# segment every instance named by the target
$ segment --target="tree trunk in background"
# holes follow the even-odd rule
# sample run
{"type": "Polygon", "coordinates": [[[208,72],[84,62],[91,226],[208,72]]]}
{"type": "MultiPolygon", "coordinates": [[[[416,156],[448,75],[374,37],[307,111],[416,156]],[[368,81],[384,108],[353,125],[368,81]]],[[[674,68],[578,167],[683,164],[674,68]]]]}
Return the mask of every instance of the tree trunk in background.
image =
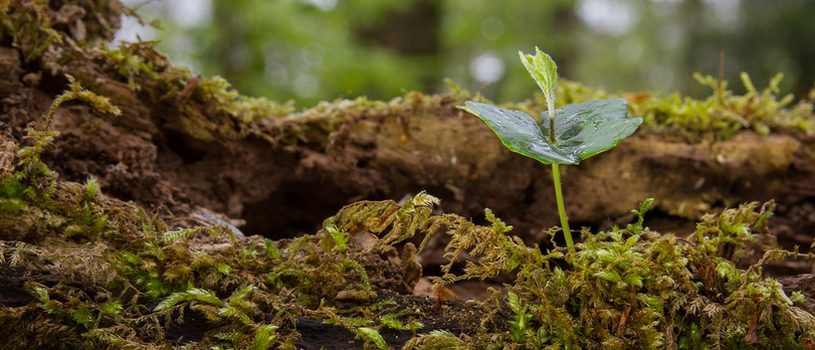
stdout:
{"type": "Polygon", "coordinates": [[[424,87],[421,91],[433,91],[436,87],[437,77],[441,76],[441,61],[437,58],[442,55],[441,49],[442,1],[424,0],[411,1],[407,8],[394,10],[384,16],[373,23],[361,25],[354,32],[361,42],[385,48],[399,55],[426,61],[426,81],[422,82],[424,87]]]}

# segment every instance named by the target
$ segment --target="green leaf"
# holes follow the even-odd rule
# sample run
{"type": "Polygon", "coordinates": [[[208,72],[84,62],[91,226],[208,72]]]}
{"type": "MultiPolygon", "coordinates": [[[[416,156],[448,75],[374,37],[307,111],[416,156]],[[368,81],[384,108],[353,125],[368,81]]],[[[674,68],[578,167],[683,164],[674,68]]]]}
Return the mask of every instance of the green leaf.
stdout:
{"type": "Polygon", "coordinates": [[[546,164],[556,163],[561,164],[569,164],[574,163],[573,159],[551,146],[535,121],[527,114],[521,111],[506,109],[491,105],[468,101],[460,108],[478,117],[493,130],[505,147],[511,151],[537,160],[546,164]]]}
{"type": "Polygon", "coordinates": [[[627,118],[627,103],[622,99],[597,100],[578,104],[567,105],[555,111],[555,127],[556,141],[553,145],[548,142],[548,113],[543,114],[540,126],[527,114],[520,111],[502,108],[492,105],[468,101],[460,108],[476,116],[489,126],[509,150],[537,160],[545,164],[577,164],[582,160],[612,148],[634,132],[642,122],[642,118],[627,118]]]}
{"type": "Polygon", "coordinates": [[[555,94],[557,83],[557,65],[551,57],[536,47],[536,51],[535,55],[524,54],[519,51],[520,58],[524,66],[530,75],[536,82],[542,91],[550,108],[554,108],[555,102],[555,94]]]}
{"type": "MultiPolygon", "coordinates": [[[[642,122],[642,118],[627,118],[627,102],[619,97],[605,100],[595,100],[577,104],[567,105],[555,111],[555,118],[556,148],[576,158],[575,163],[610,149],[635,132],[642,122]]],[[[541,129],[545,136],[548,132],[548,113],[542,113],[541,129]]]]}

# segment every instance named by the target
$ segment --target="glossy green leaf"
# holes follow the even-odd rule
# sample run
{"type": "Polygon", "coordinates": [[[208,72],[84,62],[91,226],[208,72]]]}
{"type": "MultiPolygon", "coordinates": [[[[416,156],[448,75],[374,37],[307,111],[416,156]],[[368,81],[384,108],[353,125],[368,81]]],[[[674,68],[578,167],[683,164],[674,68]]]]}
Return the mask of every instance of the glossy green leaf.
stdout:
{"type": "Polygon", "coordinates": [[[553,163],[564,164],[572,164],[572,159],[566,154],[561,153],[550,145],[536,122],[527,114],[520,111],[501,108],[493,105],[466,101],[462,109],[478,117],[493,130],[502,142],[509,150],[540,161],[547,164],[553,163]]]}
{"type": "Polygon", "coordinates": [[[548,142],[548,114],[543,112],[540,126],[525,112],[497,107],[492,105],[468,101],[460,108],[478,117],[494,131],[501,141],[509,150],[537,160],[545,164],[577,164],[582,160],[612,148],[635,131],[642,122],[642,118],[627,118],[627,103],[622,99],[607,99],[569,105],[555,111],[555,127],[556,141],[553,145],[548,142]]]}
{"type": "MultiPolygon", "coordinates": [[[[597,100],[576,104],[567,105],[555,111],[555,129],[557,141],[555,147],[563,152],[582,160],[613,148],[623,140],[635,132],[642,122],[642,118],[627,118],[627,102],[619,97],[605,100],[597,100]]],[[[548,132],[548,113],[542,113],[541,118],[542,130],[545,136],[548,132]]]]}

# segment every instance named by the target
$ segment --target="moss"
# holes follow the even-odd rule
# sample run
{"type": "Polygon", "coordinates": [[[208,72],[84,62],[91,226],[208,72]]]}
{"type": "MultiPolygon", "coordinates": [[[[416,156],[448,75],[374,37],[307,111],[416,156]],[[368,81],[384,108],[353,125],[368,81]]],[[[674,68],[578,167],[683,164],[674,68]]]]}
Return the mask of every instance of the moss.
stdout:
{"type": "MultiPolygon", "coordinates": [[[[265,347],[268,341],[274,343],[291,341],[294,327],[292,323],[304,308],[322,308],[323,300],[364,302],[376,297],[361,256],[367,253],[357,247],[339,246],[339,234],[327,228],[316,235],[278,243],[254,240],[237,241],[228,229],[216,226],[181,228],[158,234],[156,229],[167,225],[159,221],[145,222],[145,214],[133,215],[133,209],[109,199],[94,190],[91,181],[90,186],[60,184],[49,206],[39,207],[36,201],[14,210],[24,216],[46,214],[60,219],[61,225],[48,229],[61,234],[50,238],[48,248],[20,246],[3,250],[3,255],[19,266],[37,266],[40,259],[66,262],[65,245],[74,240],[96,242],[99,254],[79,254],[86,262],[70,265],[83,275],[95,275],[95,282],[80,286],[58,285],[50,288],[40,285],[32,286],[31,290],[39,306],[4,310],[0,315],[7,327],[26,327],[24,323],[11,322],[19,313],[36,324],[48,324],[34,333],[15,328],[20,337],[37,339],[35,343],[44,346],[58,340],[79,347],[97,345],[114,346],[164,342],[140,328],[159,331],[164,325],[159,320],[179,312],[201,313],[214,330],[200,344],[243,346],[250,343],[265,347]],[[117,226],[102,227],[98,234],[77,235],[66,228],[87,224],[88,216],[70,215],[66,208],[75,206],[74,212],[85,212],[86,205],[92,205],[117,226]],[[128,227],[142,228],[118,233],[123,236],[112,240],[111,231],[128,227]],[[287,329],[285,334],[272,336],[270,329],[287,329]],[[269,315],[274,315],[272,324],[260,324],[269,315]],[[161,301],[149,310],[143,307],[154,300],[161,301]],[[216,335],[237,334],[233,337],[216,335]]],[[[46,268],[48,273],[65,274],[67,265],[57,264],[46,268]]]]}
{"type": "Polygon", "coordinates": [[[58,134],[49,128],[58,108],[66,102],[77,100],[88,103],[98,111],[119,115],[119,110],[107,99],[82,88],[72,77],[68,76],[70,84],[68,90],[55,98],[46,114],[41,119],[31,123],[28,127],[25,139],[31,143],[27,146],[20,148],[17,154],[17,165],[12,173],[0,178],[0,221],[4,222],[10,234],[18,233],[17,239],[34,240],[42,239],[45,233],[59,227],[64,235],[74,237],[79,236],[92,237],[103,232],[108,224],[107,216],[100,213],[94,201],[99,185],[89,180],[83,195],[74,185],[65,186],[60,193],[56,176],[41,160],[41,155],[58,134]],[[55,196],[63,196],[62,200],[55,201],[55,196]]]}
{"type": "MultiPolygon", "coordinates": [[[[514,284],[508,285],[507,304],[516,316],[509,322],[510,334],[487,332],[476,337],[484,345],[497,339],[531,348],[550,346],[592,348],[675,348],[682,344],[698,344],[700,339],[713,348],[734,349],[749,346],[764,348],[804,348],[815,339],[815,317],[794,306],[777,281],[761,276],[763,260],[747,269],[738,269],[732,260],[755,233],[761,232],[773,205],[768,204],[758,209],[756,202],[703,218],[694,235],[687,239],[658,234],[636,223],[625,228],[591,234],[585,230],[576,255],[557,249],[544,254],[536,247],[526,247],[520,240],[504,236],[509,228],[487,212],[493,228],[468,227],[453,230],[447,255],[456,260],[464,253],[479,258],[478,262],[467,262],[462,275],[447,274],[438,282],[447,283],[463,279],[488,278],[500,273],[513,273],[517,276],[514,284]],[[560,269],[560,258],[569,262],[570,269],[560,269]]],[[[785,257],[812,258],[812,255],[769,251],[766,259],[780,259],[785,257]]]]}
{"type": "MultiPolygon", "coordinates": [[[[815,113],[812,106],[813,97],[804,98],[795,103],[791,95],[780,96],[778,87],[782,78],[779,74],[762,90],[757,89],[746,73],[741,75],[741,82],[747,92],[740,95],[729,90],[726,82],[721,83],[711,77],[697,74],[693,77],[703,86],[711,89],[712,95],[702,98],[694,98],[677,93],[667,95],[648,92],[620,93],[628,102],[631,114],[642,117],[646,126],[641,133],[661,135],[676,135],[692,142],[710,138],[721,140],[729,138],[742,131],[751,131],[762,134],[773,132],[786,132],[810,134],[815,132],[815,113]]],[[[289,122],[265,131],[266,138],[285,144],[304,142],[325,142],[328,134],[334,131],[346,121],[364,116],[374,118],[395,118],[398,125],[403,125],[405,116],[412,116],[417,110],[446,116],[466,99],[484,99],[480,96],[474,96],[452,84],[450,95],[434,96],[410,92],[389,102],[371,101],[364,98],[321,103],[305,111],[289,116],[289,122]]],[[[557,91],[559,104],[568,104],[609,97],[609,93],[601,89],[586,86],[576,82],[561,80],[557,91]]],[[[505,107],[523,110],[537,116],[545,107],[545,102],[539,96],[527,101],[505,103],[505,107]]],[[[405,126],[402,138],[404,143],[410,139],[409,130],[405,126]]],[[[815,88],[810,95],[815,96],[815,88]]]]}
{"type": "Polygon", "coordinates": [[[153,41],[141,41],[133,43],[124,42],[115,48],[110,48],[106,42],[102,46],[95,49],[98,57],[102,57],[105,61],[105,65],[114,69],[121,76],[126,78],[129,88],[135,91],[141,90],[139,83],[140,80],[160,80],[161,76],[157,70],[166,66],[166,58],[157,53],[154,48],[157,42],[153,41]]]}
{"type": "MultiPolygon", "coordinates": [[[[719,81],[711,76],[695,74],[694,79],[703,86],[711,89],[713,93],[705,99],[695,99],[678,94],[664,95],[649,93],[621,94],[629,101],[632,114],[644,118],[644,124],[658,131],[669,130],[678,131],[692,139],[709,133],[719,139],[727,139],[742,130],[752,130],[761,134],[768,134],[772,129],[789,130],[810,133],[815,129],[815,116],[813,112],[811,100],[804,99],[793,105],[793,95],[779,96],[779,86],[783,77],[780,73],[773,78],[765,89],[759,90],[754,86],[748,74],[743,72],[740,77],[746,93],[738,96],[728,89],[728,83],[719,81]]],[[[567,82],[560,87],[559,92],[564,98],[561,102],[565,104],[607,96],[602,90],[589,89],[579,84],[567,82]]]]}
{"type": "Polygon", "coordinates": [[[455,335],[446,331],[436,330],[413,338],[408,341],[403,348],[405,350],[463,350],[473,348],[468,346],[466,342],[455,335]]]}
{"type": "Polygon", "coordinates": [[[274,117],[283,117],[293,112],[293,101],[281,105],[264,98],[250,97],[241,95],[224,79],[218,76],[210,78],[202,78],[198,84],[198,91],[201,95],[203,99],[214,101],[219,111],[231,116],[243,124],[249,124],[263,118],[274,117]]]}
{"type": "MultiPolygon", "coordinates": [[[[26,205],[13,209],[18,216],[47,216],[58,222],[42,230],[42,236],[27,238],[32,242],[48,243],[40,246],[20,243],[15,245],[4,244],[0,250],[1,262],[13,268],[23,268],[34,276],[28,288],[34,300],[23,307],[5,307],[0,310],[4,333],[16,335],[10,341],[45,347],[57,345],[84,348],[116,348],[120,346],[160,346],[168,343],[163,334],[174,322],[168,321],[186,313],[202,314],[210,329],[197,345],[243,348],[253,343],[263,349],[271,344],[282,347],[296,339],[296,319],[303,317],[350,320],[362,313],[365,325],[375,326],[380,315],[364,305],[383,313],[382,323],[397,328],[415,329],[420,326],[408,314],[383,307],[375,301],[377,286],[368,278],[369,269],[377,267],[365,261],[379,261],[378,255],[388,246],[377,240],[373,246],[360,246],[349,240],[349,233],[338,230],[352,225],[348,211],[359,212],[360,208],[354,205],[327,222],[326,227],[315,235],[277,242],[255,239],[238,240],[227,228],[212,226],[169,229],[162,221],[148,216],[137,207],[107,198],[91,181],[84,185],[58,182],[55,194],[47,203],[24,197],[19,200],[26,205]],[[81,284],[59,284],[48,287],[35,281],[52,276],[71,276],[81,284]],[[95,215],[104,216],[111,223],[92,233],[71,227],[85,227],[95,215]]],[[[413,221],[416,210],[402,211],[387,209],[382,219],[387,222],[413,221]]],[[[396,208],[393,202],[370,202],[368,206],[396,208]]],[[[10,239],[8,227],[2,227],[5,239],[10,239]]],[[[7,188],[16,189],[14,181],[8,181],[7,188]]],[[[377,225],[387,236],[388,229],[377,225]]]]}
{"type": "Polygon", "coordinates": [[[20,49],[26,61],[31,61],[45,52],[52,45],[63,41],[61,34],[52,28],[50,19],[47,12],[48,6],[47,1],[41,0],[35,1],[24,1],[14,5],[9,2],[3,2],[0,6],[0,38],[10,36],[14,47],[20,49]]]}
{"type": "Polygon", "coordinates": [[[28,146],[21,148],[18,153],[20,168],[16,176],[21,181],[27,181],[29,186],[41,197],[47,197],[54,191],[55,181],[55,176],[40,159],[41,154],[45,151],[46,147],[51,144],[58,133],[51,130],[51,124],[57,109],[65,103],[76,100],[88,103],[97,111],[118,116],[121,112],[117,107],[113,106],[108,98],[96,94],[83,88],[73,77],[67,76],[70,88],[54,99],[45,115],[38,121],[33,122],[27,129],[26,139],[32,143],[28,146]]]}
{"type": "Polygon", "coordinates": [[[382,326],[389,329],[404,331],[410,331],[414,332],[424,327],[422,323],[418,321],[412,316],[413,312],[399,312],[386,314],[379,317],[379,321],[382,326]]]}
{"type": "MultiPolygon", "coordinates": [[[[74,275],[89,282],[81,286],[30,284],[33,304],[1,310],[5,330],[45,346],[58,339],[65,344],[106,347],[167,344],[163,332],[173,327],[171,320],[189,312],[203,316],[209,330],[195,344],[210,347],[283,346],[296,339],[298,318],[316,318],[347,328],[377,349],[379,340],[370,337],[388,329],[415,332],[406,349],[449,347],[460,348],[498,343],[510,347],[572,346],[618,348],[710,345],[726,348],[772,344],[789,348],[801,347],[814,336],[815,318],[794,305],[774,280],[762,277],[760,265],[741,270],[734,263],[745,243],[762,231],[773,206],[752,204],[705,217],[689,239],[660,235],[644,226],[643,218],[652,201],[634,211],[638,219],[624,228],[584,235],[577,254],[566,254],[560,248],[545,253],[508,234],[511,228],[487,211],[488,226],[480,226],[455,215],[432,215],[436,199],[422,192],[401,206],[391,201],[354,203],[326,221],[322,230],[313,235],[275,242],[253,238],[239,240],[226,228],[216,226],[167,229],[164,223],[100,193],[89,196],[88,185],[59,184],[51,206],[42,207],[23,197],[24,206],[15,209],[19,216],[50,214],[63,223],[50,229],[64,234],[50,238],[48,246],[4,246],[1,256],[19,266],[46,266],[43,272],[74,275]],[[420,320],[432,315],[397,308],[377,297],[388,282],[370,279],[384,266],[370,263],[372,257],[383,255],[410,237],[445,233],[451,235],[446,256],[451,259],[438,283],[487,278],[510,271],[516,275],[515,283],[506,286],[508,298],[497,294],[485,306],[483,324],[459,336],[435,330],[420,320]],[[67,207],[75,206],[77,214],[88,204],[112,223],[93,235],[65,235],[64,227],[87,225],[87,216],[65,214],[67,207]],[[465,254],[480,259],[466,262],[462,275],[453,274],[453,263],[465,254]],[[85,262],[67,264],[68,256],[80,257],[85,262]],[[505,318],[493,311],[505,308],[512,314],[505,318]],[[40,265],[37,261],[61,261],[60,265],[40,265]],[[33,334],[24,324],[40,325],[33,334]],[[66,247],[86,250],[78,255],[66,247]],[[358,238],[372,233],[373,240],[358,238]]],[[[807,254],[773,251],[760,263],[791,257],[807,258],[807,254]]]]}
{"type": "Polygon", "coordinates": [[[796,130],[806,132],[812,132],[815,125],[811,102],[804,100],[792,107],[793,99],[792,95],[778,96],[779,91],[778,87],[782,78],[780,74],[775,76],[764,90],[757,90],[746,73],[741,74],[742,83],[747,91],[744,95],[736,95],[727,89],[727,83],[718,81],[710,76],[694,75],[695,79],[701,84],[712,89],[714,94],[703,100],[683,98],[676,94],[659,98],[645,98],[632,104],[633,113],[644,116],[646,124],[684,129],[692,133],[713,132],[721,138],[726,138],[743,129],[749,129],[762,134],[767,134],[773,129],[796,130]]]}
{"type": "MultiPolygon", "coordinates": [[[[697,99],[677,93],[666,95],[649,92],[629,93],[618,94],[628,101],[631,114],[643,118],[648,133],[676,134],[684,137],[690,141],[697,141],[706,137],[712,137],[716,139],[726,139],[743,130],[751,130],[760,134],[767,134],[774,130],[785,130],[810,134],[815,131],[815,116],[812,105],[815,89],[805,98],[795,103],[792,95],[779,96],[779,87],[783,76],[779,74],[772,78],[767,87],[762,90],[757,89],[747,73],[742,72],[741,82],[746,92],[742,95],[734,94],[728,87],[728,82],[719,82],[716,78],[696,73],[693,77],[700,85],[711,89],[712,94],[705,98],[697,99]]],[[[557,100],[559,105],[563,105],[607,98],[612,95],[604,90],[586,86],[577,82],[561,80],[557,90],[557,100]]],[[[517,103],[507,103],[507,107],[523,110],[533,115],[538,115],[545,107],[545,101],[539,96],[533,100],[517,103]]],[[[462,95],[460,90],[453,89],[453,93],[463,101],[471,97],[466,94],[462,95]]]]}

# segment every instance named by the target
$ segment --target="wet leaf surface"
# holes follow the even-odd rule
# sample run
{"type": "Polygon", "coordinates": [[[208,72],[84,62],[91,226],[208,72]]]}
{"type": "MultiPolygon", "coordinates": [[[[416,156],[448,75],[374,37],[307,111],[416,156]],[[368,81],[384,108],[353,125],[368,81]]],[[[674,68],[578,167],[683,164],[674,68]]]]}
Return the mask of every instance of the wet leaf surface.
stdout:
{"type": "Polygon", "coordinates": [[[494,131],[504,145],[512,151],[537,160],[545,164],[577,164],[582,160],[610,149],[614,147],[636,130],[642,122],[642,118],[627,118],[627,103],[623,99],[616,98],[604,100],[596,100],[578,104],[567,105],[555,111],[555,127],[556,141],[553,145],[548,139],[548,113],[543,112],[540,126],[527,114],[521,111],[507,109],[487,104],[468,101],[460,108],[477,116],[494,131]]]}

